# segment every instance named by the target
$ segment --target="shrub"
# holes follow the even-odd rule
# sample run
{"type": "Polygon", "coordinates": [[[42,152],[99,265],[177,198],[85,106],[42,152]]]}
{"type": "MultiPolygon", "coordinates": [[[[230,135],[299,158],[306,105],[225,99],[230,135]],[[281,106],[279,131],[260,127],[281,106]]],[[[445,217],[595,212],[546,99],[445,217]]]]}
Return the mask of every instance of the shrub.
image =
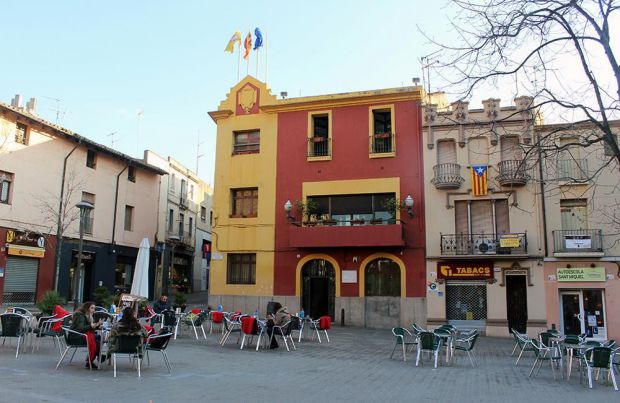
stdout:
{"type": "Polygon", "coordinates": [[[107,287],[97,287],[93,292],[93,299],[96,305],[99,306],[104,306],[109,305],[108,303],[110,295],[110,292],[107,287]]]}
{"type": "Polygon", "coordinates": [[[46,315],[51,315],[56,305],[64,305],[66,302],[64,298],[60,296],[59,292],[53,291],[47,291],[43,296],[40,301],[35,304],[41,312],[46,315]]]}
{"type": "Polygon", "coordinates": [[[173,301],[174,306],[179,306],[179,307],[186,304],[187,298],[185,294],[183,293],[178,292],[174,294],[173,301]]]}

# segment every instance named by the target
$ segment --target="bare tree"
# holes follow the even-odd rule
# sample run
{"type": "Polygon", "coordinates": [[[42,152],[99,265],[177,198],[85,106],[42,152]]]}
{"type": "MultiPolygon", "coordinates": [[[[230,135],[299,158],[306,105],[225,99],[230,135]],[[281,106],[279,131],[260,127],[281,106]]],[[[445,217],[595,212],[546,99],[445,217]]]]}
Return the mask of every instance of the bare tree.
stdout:
{"type": "Polygon", "coordinates": [[[454,89],[462,99],[466,99],[486,85],[507,86],[534,97],[534,101],[528,108],[533,112],[543,111],[544,115],[566,124],[559,125],[529,145],[548,158],[554,153],[566,156],[569,149],[588,148],[593,145],[605,145],[607,161],[603,165],[620,169],[620,151],[617,138],[612,129],[614,119],[620,118],[620,68],[612,42],[612,23],[619,19],[619,3],[613,0],[491,0],[487,1],[451,0],[457,12],[453,20],[453,27],[458,33],[458,42],[450,44],[435,43],[440,46],[441,54],[436,73],[454,89]],[[578,125],[580,133],[573,142],[558,143],[558,138],[569,131],[574,131],[578,125]],[[587,130],[583,130],[582,123],[588,123],[587,130]]]}

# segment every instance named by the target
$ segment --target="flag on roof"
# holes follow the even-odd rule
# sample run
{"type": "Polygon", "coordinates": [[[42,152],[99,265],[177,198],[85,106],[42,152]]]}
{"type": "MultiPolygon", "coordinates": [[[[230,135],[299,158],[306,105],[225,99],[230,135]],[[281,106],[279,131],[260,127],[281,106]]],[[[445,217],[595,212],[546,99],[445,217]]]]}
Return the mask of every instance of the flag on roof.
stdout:
{"type": "Polygon", "coordinates": [[[256,38],[255,39],[253,50],[257,50],[258,48],[263,46],[263,37],[261,32],[259,28],[255,28],[254,33],[256,38]]]}
{"type": "Polygon", "coordinates": [[[228,43],[225,49],[226,53],[227,52],[233,53],[235,43],[241,43],[241,35],[239,31],[236,31],[231,38],[228,43]]]}
{"type": "Polygon", "coordinates": [[[251,32],[248,32],[244,42],[244,47],[245,51],[243,57],[243,58],[247,60],[249,57],[250,51],[252,47],[252,37],[251,32]]]}

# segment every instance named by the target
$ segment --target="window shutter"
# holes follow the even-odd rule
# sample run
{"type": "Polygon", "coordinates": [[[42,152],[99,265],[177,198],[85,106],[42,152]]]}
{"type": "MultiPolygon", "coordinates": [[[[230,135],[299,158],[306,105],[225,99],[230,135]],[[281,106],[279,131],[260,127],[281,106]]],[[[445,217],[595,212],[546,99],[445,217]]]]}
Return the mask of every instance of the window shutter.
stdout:
{"type": "Polygon", "coordinates": [[[457,234],[469,234],[468,214],[467,207],[467,201],[455,201],[455,215],[456,219],[455,228],[457,234]]]}
{"type": "Polygon", "coordinates": [[[492,211],[492,201],[488,200],[482,201],[471,201],[471,218],[472,234],[494,234],[492,211]]]}
{"type": "Polygon", "coordinates": [[[468,146],[469,162],[470,166],[473,165],[488,165],[489,157],[488,142],[486,137],[477,137],[475,138],[470,138],[468,142],[468,146]]]}
{"type": "Polygon", "coordinates": [[[456,145],[454,140],[446,140],[438,142],[437,157],[437,163],[439,164],[452,163],[456,163],[456,145]]]}
{"type": "Polygon", "coordinates": [[[505,136],[501,138],[501,161],[516,160],[522,160],[522,151],[519,145],[518,137],[514,136],[505,136]]]}
{"type": "Polygon", "coordinates": [[[498,235],[510,233],[509,216],[509,208],[507,198],[502,200],[495,200],[496,229],[498,230],[496,232],[498,235]]]}

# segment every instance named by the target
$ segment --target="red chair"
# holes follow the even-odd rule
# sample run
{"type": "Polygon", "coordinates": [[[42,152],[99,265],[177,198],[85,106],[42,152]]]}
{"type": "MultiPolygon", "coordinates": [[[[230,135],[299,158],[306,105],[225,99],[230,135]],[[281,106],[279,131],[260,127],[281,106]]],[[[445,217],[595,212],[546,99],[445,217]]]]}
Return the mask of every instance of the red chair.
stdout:
{"type": "Polygon", "coordinates": [[[210,321],[211,321],[209,334],[210,333],[211,335],[213,328],[213,324],[219,324],[220,326],[221,333],[225,332],[224,331],[224,324],[223,326],[224,318],[224,312],[212,311],[210,313],[210,321]]]}
{"type": "Polygon", "coordinates": [[[251,343],[253,336],[258,334],[259,336],[257,343],[260,344],[260,335],[258,331],[258,326],[256,318],[249,316],[242,316],[241,319],[241,331],[243,336],[240,349],[243,349],[245,340],[246,339],[246,335],[250,337],[250,341],[249,341],[248,345],[251,343]]]}
{"type": "Polygon", "coordinates": [[[320,331],[324,331],[327,342],[330,342],[327,330],[331,329],[331,325],[332,321],[330,316],[323,316],[316,320],[311,322],[311,326],[314,331],[312,338],[313,340],[315,334],[317,335],[320,343],[321,343],[320,331]]]}

